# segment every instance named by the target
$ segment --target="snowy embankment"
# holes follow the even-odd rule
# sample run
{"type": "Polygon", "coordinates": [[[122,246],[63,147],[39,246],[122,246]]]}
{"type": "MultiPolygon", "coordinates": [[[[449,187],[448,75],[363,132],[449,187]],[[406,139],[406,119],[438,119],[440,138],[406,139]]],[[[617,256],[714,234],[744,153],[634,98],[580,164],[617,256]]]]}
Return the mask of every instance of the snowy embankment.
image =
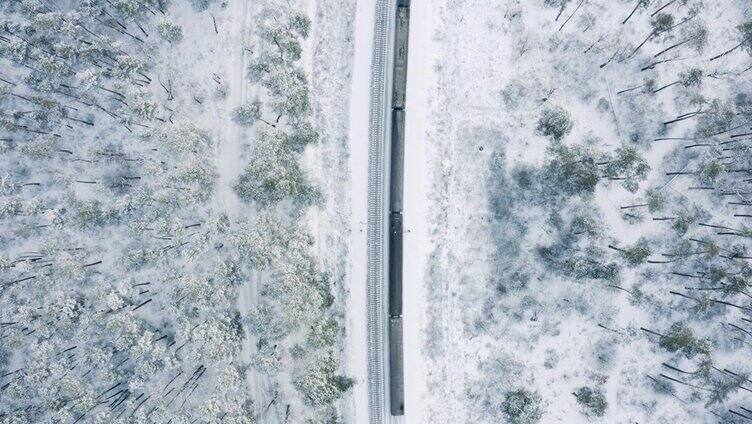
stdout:
{"type": "MultiPolygon", "coordinates": [[[[357,227],[351,226],[353,197],[351,151],[358,144],[352,142],[350,111],[359,106],[360,98],[352,99],[347,95],[357,75],[353,73],[354,35],[356,11],[356,2],[352,0],[333,2],[318,0],[308,0],[308,13],[313,21],[309,51],[307,55],[311,84],[313,119],[320,134],[320,143],[309,152],[307,164],[310,172],[322,192],[325,202],[322,206],[313,209],[309,215],[311,230],[315,236],[315,249],[320,265],[330,274],[337,306],[336,312],[344,331],[344,342],[339,346],[342,350],[342,367],[345,374],[358,380],[361,368],[357,367],[358,353],[350,350],[365,339],[352,325],[363,306],[356,303],[357,289],[354,294],[351,276],[351,256],[359,253],[357,247],[351,243],[352,234],[357,232],[357,227]]],[[[361,385],[357,384],[343,398],[340,404],[341,416],[349,422],[359,422],[355,417],[361,385]]]]}
{"type": "Polygon", "coordinates": [[[348,370],[357,382],[353,389],[352,402],[354,414],[350,422],[359,423],[368,421],[369,411],[367,369],[366,287],[367,271],[367,231],[368,153],[370,80],[374,22],[374,8],[372,3],[358,0],[355,16],[352,85],[349,91],[345,91],[349,96],[349,140],[350,146],[349,163],[351,187],[350,200],[350,233],[349,237],[350,255],[348,278],[349,295],[347,305],[349,313],[346,322],[348,339],[348,370]]]}
{"type": "Polygon", "coordinates": [[[432,250],[427,213],[429,186],[426,131],[429,123],[427,89],[432,84],[431,39],[431,1],[412,1],[410,9],[410,31],[406,101],[405,164],[404,191],[405,195],[404,218],[404,260],[403,291],[404,317],[405,423],[423,423],[425,414],[426,368],[424,360],[424,329],[426,324],[425,273],[428,253],[432,250]]]}

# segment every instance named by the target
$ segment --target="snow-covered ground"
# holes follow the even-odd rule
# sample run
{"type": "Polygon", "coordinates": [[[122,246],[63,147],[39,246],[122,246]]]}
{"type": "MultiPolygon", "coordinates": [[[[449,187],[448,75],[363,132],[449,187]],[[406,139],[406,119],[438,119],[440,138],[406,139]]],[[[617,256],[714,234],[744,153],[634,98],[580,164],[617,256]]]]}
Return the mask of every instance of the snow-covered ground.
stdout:
{"type": "MultiPolygon", "coordinates": [[[[246,77],[249,51],[249,47],[254,40],[253,23],[258,7],[257,0],[232,0],[225,7],[213,10],[212,14],[196,12],[187,4],[171,9],[170,17],[183,27],[185,34],[184,44],[193,46],[189,55],[182,51],[173,52],[165,62],[167,66],[182,69],[179,80],[209,82],[213,76],[219,81],[213,84],[226,84],[226,98],[210,102],[205,113],[196,113],[194,120],[204,128],[210,128],[217,143],[214,160],[218,171],[216,203],[215,207],[225,213],[232,220],[253,218],[255,211],[247,203],[242,205],[233,187],[241,173],[243,162],[242,147],[254,132],[232,122],[232,110],[256,97],[258,90],[246,77]],[[216,22],[217,30],[212,29],[216,22]]],[[[237,305],[239,311],[249,311],[258,305],[260,287],[262,276],[260,272],[254,271],[238,290],[237,305]]],[[[246,375],[247,382],[257,404],[268,404],[271,396],[269,377],[252,367],[246,375]]],[[[247,326],[243,343],[243,356],[250,359],[256,349],[253,344],[254,337],[247,326]]],[[[263,414],[259,416],[260,422],[267,422],[274,414],[263,414]]]]}
{"type": "MultiPolygon", "coordinates": [[[[154,422],[368,423],[367,233],[369,142],[375,3],[363,0],[221,0],[157,1],[29,2],[0,2],[5,28],[0,38],[0,220],[0,270],[0,421],[107,422],[124,418],[154,422]]],[[[742,0],[412,0],[406,114],[404,242],[404,333],[405,417],[396,423],[740,423],[752,420],[752,372],[748,352],[752,336],[751,198],[752,188],[752,8],[742,0]]]]}
{"type": "Polygon", "coordinates": [[[352,404],[353,414],[351,418],[353,423],[368,422],[369,412],[367,370],[366,288],[367,270],[367,215],[369,107],[371,66],[375,7],[369,1],[358,1],[355,18],[352,88],[346,92],[350,97],[349,126],[349,138],[350,144],[349,167],[351,172],[350,221],[350,232],[349,243],[351,255],[348,282],[349,287],[347,328],[348,340],[348,370],[358,382],[353,390],[352,404]]]}
{"type": "MultiPolygon", "coordinates": [[[[681,157],[703,139],[716,154],[743,173],[749,156],[724,156],[717,143],[727,141],[736,116],[746,116],[743,108],[719,117],[713,98],[726,105],[748,69],[749,55],[740,48],[716,61],[708,59],[735,46],[743,36],[737,26],[751,18],[743,2],[726,2],[723,9],[707,2],[561,1],[432,1],[420,21],[413,19],[412,38],[427,31],[426,61],[410,64],[413,85],[427,84],[428,99],[425,119],[408,123],[426,126],[425,156],[430,183],[426,195],[428,260],[423,280],[425,384],[408,392],[414,397],[424,393],[420,423],[500,422],[524,415],[532,422],[714,422],[745,405],[744,387],[725,393],[724,384],[741,384],[719,366],[705,377],[699,377],[708,362],[746,371],[737,341],[717,329],[717,322],[692,308],[703,299],[673,298],[699,288],[674,274],[697,265],[696,275],[707,275],[703,263],[683,263],[675,268],[662,261],[678,244],[665,221],[701,206],[704,220],[740,225],[719,202],[705,197],[710,187],[665,175],[688,167],[695,174],[702,161],[681,157]],[[715,353],[699,356],[679,354],[665,333],[674,322],[686,323],[698,338],[706,336],[715,353]],[[621,170],[609,177],[605,169],[623,149],[634,149],[651,171],[621,170]],[[631,264],[614,247],[631,245],[643,237],[650,239],[649,264],[644,257],[631,264]],[[670,205],[674,195],[683,200],[666,209],[629,213],[631,205],[643,204],[656,190],[670,205]],[[571,121],[560,135],[547,132],[544,116],[561,111],[571,121]],[[586,181],[576,166],[593,160],[592,180],[586,181]],[[700,69],[702,82],[685,78],[691,69],[700,69]],[[583,387],[602,393],[604,397],[587,398],[583,387]],[[708,129],[712,120],[723,131],[709,136],[708,129]],[[709,119],[690,120],[697,109],[709,119]],[[641,326],[663,333],[661,337],[646,333],[641,326]],[[576,229],[585,222],[589,237],[576,229]]],[[[690,243],[701,243],[716,233],[690,223],[690,243]]],[[[739,308],[726,306],[709,313],[739,324],[739,308]]],[[[745,269],[737,258],[729,269],[745,269]]]]}
{"type": "Polygon", "coordinates": [[[360,34],[355,32],[361,20],[362,4],[357,9],[355,0],[336,2],[321,0],[308,0],[308,9],[313,21],[310,49],[307,54],[309,61],[314,122],[320,133],[320,143],[310,150],[309,167],[325,197],[325,204],[312,210],[312,230],[316,236],[316,251],[322,266],[331,276],[338,305],[337,311],[344,330],[342,361],[345,374],[356,380],[356,385],[344,396],[340,406],[342,417],[349,422],[360,422],[361,414],[367,411],[360,408],[365,384],[361,384],[365,368],[365,333],[361,324],[366,321],[360,318],[363,313],[363,286],[357,285],[357,270],[354,266],[363,251],[353,238],[361,235],[361,227],[352,218],[360,211],[359,195],[360,169],[359,159],[361,125],[354,117],[364,105],[359,88],[362,83],[357,55],[368,45],[358,44],[360,34]]]}
{"type": "Polygon", "coordinates": [[[0,265],[4,273],[1,292],[0,421],[100,422],[126,420],[165,422],[248,422],[270,423],[350,420],[355,401],[342,398],[353,384],[344,368],[348,289],[350,214],[348,114],[352,71],[354,2],[247,0],[197,0],[169,2],[118,1],[1,3],[0,17],[18,31],[13,40],[1,35],[0,217],[3,221],[0,265]]]}
{"type": "Polygon", "coordinates": [[[425,268],[432,246],[428,231],[430,225],[428,221],[429,165],[426,159],[427,127],[429,120],[428,91],[433,73],[426,71],[432,67],[430,52],[431,32],[431,1],[413,1],[410,10],[410,31],[406,101],[405,164],[404,191],[405,195],[404,216],[404,249],[403,302],[404,308],[403,323],[404,339],[405,423],[423,423],[425,414],[426,370],[424,358],[424,329],[426,324],[425,279],[425,268]]]}

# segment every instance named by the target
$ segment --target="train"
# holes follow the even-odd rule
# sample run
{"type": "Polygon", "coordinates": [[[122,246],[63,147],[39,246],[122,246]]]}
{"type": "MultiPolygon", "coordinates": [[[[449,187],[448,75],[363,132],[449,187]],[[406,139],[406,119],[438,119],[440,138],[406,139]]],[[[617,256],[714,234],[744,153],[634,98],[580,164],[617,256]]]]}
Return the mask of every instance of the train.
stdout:
{"type": "Polygon", "coordinates": [[[405,116],[410,0],[398,0],[396,8],[392,89],[390,149],[389,220],[389,256],[388,289],[389,339],[390,411],[393,416],[404,416],[404,380],[402,302],[403,268],[403,228],[405,116]]]}

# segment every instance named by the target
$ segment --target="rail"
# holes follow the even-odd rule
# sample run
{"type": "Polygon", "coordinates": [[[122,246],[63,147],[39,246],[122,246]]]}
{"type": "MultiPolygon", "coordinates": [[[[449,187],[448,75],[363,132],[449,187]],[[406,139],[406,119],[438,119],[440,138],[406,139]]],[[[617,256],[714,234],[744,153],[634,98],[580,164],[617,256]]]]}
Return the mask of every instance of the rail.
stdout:
{"type": "Polygon", "coordinates": [[[384,319],[385,315],[384,296],[384,147],[386,124],[386,81],[387,81],[391,7],[389,0],[376,0],[371,83],[370,88],[371,93],[369,142],[368,185],[368,228],[367,232],[368,244],[367,292],[368,350],[368,382],[370,423],[379,424],[385,421],[385,407],[384,378],[385,374],[384,347],[384,319]]]}

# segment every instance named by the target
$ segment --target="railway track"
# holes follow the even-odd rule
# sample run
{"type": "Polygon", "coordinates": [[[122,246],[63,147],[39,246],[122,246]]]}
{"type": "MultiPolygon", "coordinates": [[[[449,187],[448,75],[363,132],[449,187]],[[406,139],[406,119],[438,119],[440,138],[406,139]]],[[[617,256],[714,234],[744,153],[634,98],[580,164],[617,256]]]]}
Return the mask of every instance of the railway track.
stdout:
{"type": "Polygon", "coordinates": [[[387,420],[386,368],[385,351],[385,321],[384,258],[386,250],[384,240],[385,229],[384,190],[385,175],[384,171],[385,139],[387,120],[387,91],[386,87],[389,59],[390,22],[392,6],[390,0],[376,0],[376,5],[370,92],[370,115],[368,177],[368,217],[367,238],[368,242],[367,293],[368,385],[370,420],[371,424],[380,424],[387,420]]]}
{"type": "Polygon", "coordinates": [[[409,0],[377,0],[376,4],[371,83],[368,182],[368,238],[367,297],[368,349],[368,383],[370,423],[396,422],[404,413],[403,351],[402,328],[402,220],[404,165],[404,136],[409,0]],[[385,235],[390,236],[387,244],[385,235]]]}

